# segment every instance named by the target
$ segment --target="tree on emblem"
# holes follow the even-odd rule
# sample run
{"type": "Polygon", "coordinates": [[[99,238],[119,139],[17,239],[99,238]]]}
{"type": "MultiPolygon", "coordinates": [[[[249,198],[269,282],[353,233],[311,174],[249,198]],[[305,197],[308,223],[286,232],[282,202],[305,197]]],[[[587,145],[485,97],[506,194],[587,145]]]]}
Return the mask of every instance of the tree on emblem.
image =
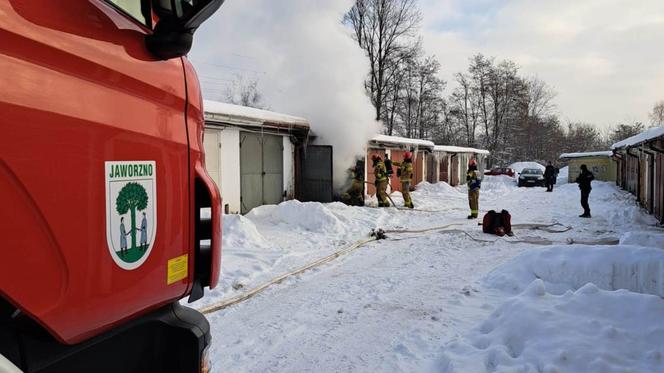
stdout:
{"type": "Polygon", "coordinates": [[[119,214],[123,215],[130,211],[131,215],[131,248],[136,249],[136,210],[141,211],[147,209],[148,200],[148,196],[144,187],[137,183],[133,182],[129,182],[121,189],[116,200],[116,209],[119,214]]]}

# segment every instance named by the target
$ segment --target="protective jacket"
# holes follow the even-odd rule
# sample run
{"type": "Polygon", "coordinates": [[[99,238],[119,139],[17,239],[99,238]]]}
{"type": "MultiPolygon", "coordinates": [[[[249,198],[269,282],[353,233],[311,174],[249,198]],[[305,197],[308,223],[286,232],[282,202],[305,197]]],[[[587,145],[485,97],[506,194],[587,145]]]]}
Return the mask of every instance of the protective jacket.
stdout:
{"type": "Polygon", "coordinates": [[[387,171],[385,165],[382,161],[379,161],[375,163],[374,168],[374,173],[376,181],[376,182],[385,181],[388,179],[387,171]]]}
{"type": "Polygon", "coordinates": [[[466,182],[470,191],[477,190],[479,190],[481,185],[481,181],[478,176],[478,174],[476,170],[471,168],[467,171],[467,175],[466,182]]]}
{"type": "Polygon", "coordinates": [[[400,181],[404,182],[412,180],[414,171],[413,170],[413,166],[412,161],[405,161],[402,163],[398,162],[394,162],[392,163],[398,167],[399,167],[399,173],[400,181]]]}

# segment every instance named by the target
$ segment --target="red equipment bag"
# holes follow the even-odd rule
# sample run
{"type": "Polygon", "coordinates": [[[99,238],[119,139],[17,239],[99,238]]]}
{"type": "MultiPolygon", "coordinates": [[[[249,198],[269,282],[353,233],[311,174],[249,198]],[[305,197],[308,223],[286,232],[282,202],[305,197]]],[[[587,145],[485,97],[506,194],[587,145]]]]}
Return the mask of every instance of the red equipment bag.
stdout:
{"type": "Polygon", "coordinates": [[[494,210],[490,210],[487,214],[484,215],[482,224],[483,232],[486,233],[493,234],[494,232],[494,222],[496,219],[497,214],[494,210]]]}
{"type": "Polygon", "coordinates": [[[482,227],[484,233],[493,234],[503,236],[506,234],[511,234],[511,215],[507,210],[503,210],[499,213],[491,209],[483,218],[482,227]]]}
{"type": "Polygon", "coordinates": [[[511,224],[511,214],[506,210],[502,210],[500,215],[501,219],[501,225],[504,229],[504,233],[508,235],[512,233],[511,224]]]}

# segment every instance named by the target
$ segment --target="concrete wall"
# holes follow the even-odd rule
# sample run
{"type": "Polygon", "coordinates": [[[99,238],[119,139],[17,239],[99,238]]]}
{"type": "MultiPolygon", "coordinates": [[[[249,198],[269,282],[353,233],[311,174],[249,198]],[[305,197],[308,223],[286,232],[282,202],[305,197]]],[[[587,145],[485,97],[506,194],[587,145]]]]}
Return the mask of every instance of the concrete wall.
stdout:
{"type": "Polygon", "coordinates": [[[596,180],[607,181],[616,181],[617,173],[617,164],[612,158],[604,156],[589,157],[575,158],[570,159],[568,164],[569,168],[569,173],[568,182],[574,183],[580,172],[580,166],[584,163],[594,175],[596,180]]]}

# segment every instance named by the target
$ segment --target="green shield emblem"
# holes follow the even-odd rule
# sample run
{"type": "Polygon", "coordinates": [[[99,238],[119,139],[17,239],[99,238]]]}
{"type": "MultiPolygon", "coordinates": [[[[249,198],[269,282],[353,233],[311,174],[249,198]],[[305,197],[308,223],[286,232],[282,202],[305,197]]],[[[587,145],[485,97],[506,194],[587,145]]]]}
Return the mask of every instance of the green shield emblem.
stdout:
{"type": "Polygon", "coordinates": [[[105,162],[106,194],[106,231],[109,252],[115,263],[120,267],[126,270],[132,270],[138,268],[148,259],[155,239],[157,222],[156,205],[156,163],[152,161],[120,161],[116,162],[105,162]]]}

